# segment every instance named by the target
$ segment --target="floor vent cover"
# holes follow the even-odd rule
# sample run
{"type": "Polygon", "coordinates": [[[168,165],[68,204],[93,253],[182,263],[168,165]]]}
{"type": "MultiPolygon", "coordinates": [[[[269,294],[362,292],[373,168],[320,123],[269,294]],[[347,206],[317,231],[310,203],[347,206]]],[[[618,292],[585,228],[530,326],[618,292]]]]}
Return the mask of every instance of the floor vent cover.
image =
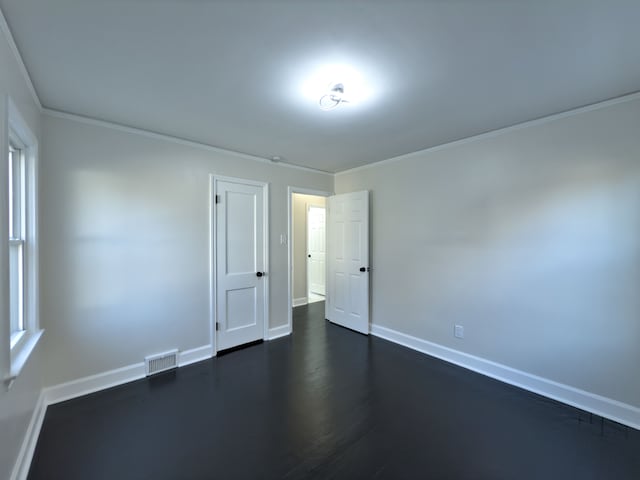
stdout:
{"type": "Polygon", "coordinates": [[[145,358],[145,370],[146,376],[148,376],[165,371],[179,367],[178,366],[178,349],[171,351],[146,357],[145,358]]]}

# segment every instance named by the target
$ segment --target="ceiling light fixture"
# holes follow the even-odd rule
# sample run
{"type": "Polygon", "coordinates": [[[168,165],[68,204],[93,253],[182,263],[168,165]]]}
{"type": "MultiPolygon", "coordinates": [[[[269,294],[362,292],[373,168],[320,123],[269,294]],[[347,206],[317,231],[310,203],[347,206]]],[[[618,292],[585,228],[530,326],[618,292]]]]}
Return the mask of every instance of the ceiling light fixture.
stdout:
{"type": "Polygon", "coordinates": [[[342,103],[349,103],[349,101],[344,98],[344,85],[341,83],[333,83],[329,85],[329,91],[321,96],[318,102],[319,106],[322,110],[331,110],[335,108],[342,103]]]}
{"type": "Polygon", "coordinates": [[[300,65],[297,69],[296,74],[292,76],[292,89],[282,91],[292,92],[291,99],[302,105],[307,113],[316,116],[318,109],[323,111],[336,110],[348,116],[358,114],[372,107],[380,100],[385,81],[377,72],[375,68],[348,62],[337,62],[329,63],[313,62],[300,65]],[[344,103],[348,103],[347,108],[339,108],[344,103]]]}

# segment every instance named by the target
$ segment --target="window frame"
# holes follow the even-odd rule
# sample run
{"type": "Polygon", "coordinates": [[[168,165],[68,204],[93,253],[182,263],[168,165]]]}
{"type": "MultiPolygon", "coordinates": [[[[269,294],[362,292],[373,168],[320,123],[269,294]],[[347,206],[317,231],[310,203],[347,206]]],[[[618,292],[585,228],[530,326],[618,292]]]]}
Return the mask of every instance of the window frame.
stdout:
{"type": "Polygon", "coordinates": [[[24,147],[15,140],[10,131],[9,136],[8,162],[9,170],[8,176],[9,194],[9,247],[10,295],[9,299],[10,309],[10,349],[16,348],[26,332],[25,317],[25,238],[26,228],[25,215],[27,211],[26,204],[26,189],[24,147]],[[17,280],[13,278],[12,268],[14,263],[12,259],[14,247],[18,247],[17,280]],[[13,305],[14,298],[11,289],[18,287],[18,306],[13,305]]]}
{"type": "MultiPolygon", "coordinates": [[[[8,339],[3,339],[3,349],[7,348],[9,352],[9,370],[5,376],[5,382],[9,388],[18,376],[31,355],[43,333],[39,325],[38,276],[38,234],[37,230],[38,220],[37,182],[38,166],[38,141],[18,110],[7,95],[5,107],[5,118],[3,136],[3,150],[6,156],[6,177],[2,179],[8,187],[9,181],[9,151],[11,147],[19,151],[21,168],[20,177],[21,189],[19,193],[22,210],[18,226],[21,232],[14,232],[13,238],[9,238],[9,203],[8,192],[6,198],[6,215],[0,218],[6,218],[6,228],[2,228],[7,236],[6,242],[7,247],[1,252],[8,262],[12,245],[22,245],[22,331],[12,331],[10,305],[4,310],[7,325],[2,329],[8,333],[8,339]]],[[[10,300],[10,281],[6,281],[3,287],[2,297],[10,300]]],[[[6,269],[5,280],[10,280],[10,266],[7,262],[6,269]]]]}

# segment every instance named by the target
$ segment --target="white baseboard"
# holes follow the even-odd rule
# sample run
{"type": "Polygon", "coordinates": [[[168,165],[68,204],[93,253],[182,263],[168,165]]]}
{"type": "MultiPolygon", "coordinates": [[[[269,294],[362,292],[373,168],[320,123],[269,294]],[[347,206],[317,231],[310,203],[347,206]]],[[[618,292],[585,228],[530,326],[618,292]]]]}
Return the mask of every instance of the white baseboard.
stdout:
{"type": "Polygon", "coordinates": [[[61,402],[85,395],[140,379],[145,377],[145,371],[144,362],[140,362],[132,365],[90,376],[53,386],[44,389],[47,404],[49,405],[61,402]]]}
{"type": "Polygon", "coordinates": [[[561,402],[628,426],[640,430],[640,408],[531,374],[488,360],[449,348],[378,325],[371,324],[371,334],[376,336],[457,365],[501,381],[561,402]]]}
{"type": "Polygon", "coordinates": [[[207,345],[200,347],[196,348],[179,353],[179,368],[194,363],[201,361],[206,360],[214,356],[214,350],[212,345],[207,345]]]}
{"type": "Polygon", "coordinates": [[[268,332],[268,340],[272,340],[286,336],[291,334],[291,327],[288,325],[283,325],[283,326],[271,328],[268,332]]]}
{"type": "MultiPolygon", "coordinates": [[[[46,404],[50,405],[92,393],[140,379],[145,377],[144,361],[135,364],[68,382],[50,387],[44,389],[46,404]]],[[[210,344],[193,349],[179,352],[178,365],[180,367],[213,357],[213,348],[210,344]]]]}
{"type": "Polygon", "coordinates": [[[41,392],[38,399],[19,452],[10,480],[26,480],[29,472],[29,470],[45,415],[47,406],[44,392],[41,392]]]}
{"type": "Polygon", "coordinates": [[[293,299],[293,305],[291,306],[295,307],[305,305],[308,303],[308,298],[306,297],[299,297],[301,298],[297,298],[293,299]]]}

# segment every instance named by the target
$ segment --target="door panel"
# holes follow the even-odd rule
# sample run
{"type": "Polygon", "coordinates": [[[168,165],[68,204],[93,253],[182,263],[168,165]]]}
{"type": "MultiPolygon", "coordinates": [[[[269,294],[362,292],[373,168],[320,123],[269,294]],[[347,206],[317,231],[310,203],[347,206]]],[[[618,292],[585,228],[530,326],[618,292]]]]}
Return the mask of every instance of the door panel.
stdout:
{"type": "Polygon", "coordinates": [[[328,265],[329,269],[328,296],[326,303],[326,318],[333,322],[365,334],[369,334],[369,232],[368,191],[363,191],[329,197],[328,225],[328,265]]]}
{"type": "Polygon", "coordinates": [[[265,305],[267,278],[256,274],[265,270],[265,253],[266,241],[264,207],[266,186],[240,180],[215,180],[215,191],[218,201],[216,205],[216,312],[217,331],[216,346],[217,351],[226,349],[264,338],[264,327],[266,319],[266,310],[265,305]]]}
{"type": "Polygon", "coordinates": [[[256,213],[256,197],[255,192],[244,192],[226,191],[224,198],[227,236],[226,241],[227,274],[252,273],[256,272],[256,213]]]}
{"type": "Polygon", "coordinates": [[[256,321],[257,299],[257,289],[252,287],[247,288],[231,290],[226,291],[227,319],[227,326],[226,331],[230,332],[238,329],[255,325],[256,321]]]}

